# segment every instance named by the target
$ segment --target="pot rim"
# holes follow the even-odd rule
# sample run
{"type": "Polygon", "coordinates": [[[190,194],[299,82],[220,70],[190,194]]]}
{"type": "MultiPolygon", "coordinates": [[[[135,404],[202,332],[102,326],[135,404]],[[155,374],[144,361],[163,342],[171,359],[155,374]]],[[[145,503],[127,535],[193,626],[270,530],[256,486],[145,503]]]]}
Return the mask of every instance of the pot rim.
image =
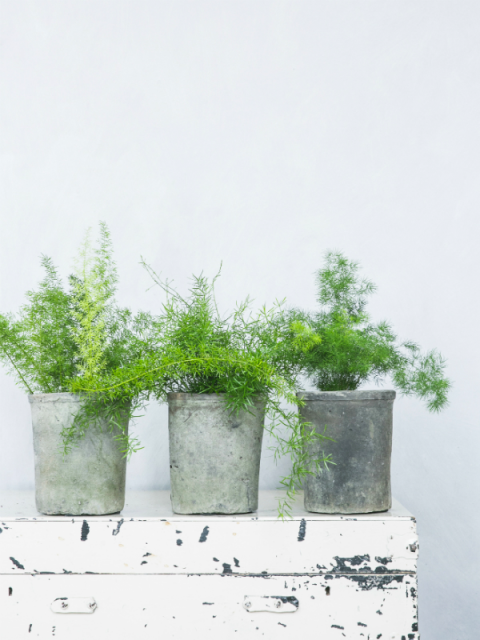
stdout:
{"type": "MultiPolygon", "coordinates": [[[[184,402],[188,401],[201,402],[224,402],[226,397],[226,393],[212,394],[195,393],[181,392],[171,392],[167,393],[167,402],[184,402]]],[[[258,396],[252,401],[255,403],[266,403],[266,397],[258,396]]]]}
{"type": "Polygon", "coordinates": [[[41,402],[80,402],[83,394],[76,393],[70,392],[60,392],[56,393],[40,393],[28,394],[27,396],[30,403],[41,402]]]}
{"type": "Polygon", "coordinates": [[[396,390],[345,390],[343,391],[320,391],[314,392],[298,391],[296,395],[298,398],[302,399],[306,402],[318,402],[363,401],[367,400],[382,401],[393,401],[396,396],[396,390]]]}

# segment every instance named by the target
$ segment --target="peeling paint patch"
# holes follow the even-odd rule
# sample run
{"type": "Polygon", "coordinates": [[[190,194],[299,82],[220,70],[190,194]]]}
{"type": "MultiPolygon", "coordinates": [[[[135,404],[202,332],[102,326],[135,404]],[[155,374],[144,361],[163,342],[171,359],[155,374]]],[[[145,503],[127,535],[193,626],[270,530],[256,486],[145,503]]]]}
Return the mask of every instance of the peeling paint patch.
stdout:
{"type": "Polygon", "coordinates": [[[177,539],[176,542],[177,546],[182,546],[183,542],[181,539],[177,539]]]}
{"type": "Polygon", "coordinates": [[[234,561],[235,567],[239,568],[240,566],[239,561],[238,559],[234,557],[234,559],[233,557],[234,561]]]}
{"type": "Polygon", "coordinates": [[[278,622],[278,625],[280,625],[284,627],[288,626],[287,625],[280,622],[278,622]]]}
{"type": "Polygon", "coordinates": [[[10,559],[16,568],[20,569],[25,570],[25,567],[18,561],[15,558],[11,557],[10,558],[10,559]]]}
{"type": "Polygon", "coordinates": [[[28,632],[31,633],[32,628],[32,624],[30,624],[29,627],[28,632]]]}
{"type": "Polygon", "coordinates": [[[306,533],[306,523],[305,519],[302,519],[300,523],[299,531],[297,539],[299,542],[304,541],[306,533]]]}
{"type": "Polygon", "coordinates": [[[213,556],[213,561],[218,562],[219,562],[218,558],[214,557],[213,556]]]}
{"type": "Polygon", "coordinates": [[[374,589],[382,590],[398,588],[394,586],[389,586],[394,582],[401,583],[406,575],[389,574],[381,576],[369,575],[350,575],[352,574],[340,575],[336,574],[336,579],[343,578],[356,582],[360,590],[367,591],[374,589]]]}
{"type": "Polygon", "coordinates": [[[385,565],[392,562],[392,557],[382,557],[376,556],[375,559],[378,563],[385,565]]]}
{"type": "Polygon", "coordinates": [[[214,605],[214,603],[208,602],[204,602],[201,604],[206,605],[214,605]]]}
{"type": "Polygon", "coordinates": [[[367,627],[367,625],[361,622],[357,622],[357,626],[367,627]]]}
{"type": "MultiPolygon", "coordinates": [[[[356,573],[359,571],[357,569],[353,569],[352,567],[361,565],[362,563],[370,561],[370,556],[367,554],[363,555],[359,555],[351,557],[346,557],[346,558],[335,556],[334,559],[336,562],[336,566],[333,567],[332,572],[347,573],[356,573]],[[346,566],[348,562],[350,566],[346,566]]],[[[362,568],[362,572],[366,569],[362,568]]]]}
{"type": "Polygon", "coordinates": [[[332,623],[331,628],[336,628],[342,630],[344,630],[344,627],[337,625],[333,624],[332,623]]]}
{"type": "Polygon", "coordinates": [[[227,563],[223,563],[223,574],[232,574],[232,572],[231,565],[227,563]]]}
{"type": "Polygon", "coordinates": [[[124,522],[124,521],[123,517],[117,524],[117,525],[116,529],[112,531],[112,535],[115,536],[120,532],[120,529],[124,522]]]}
{"type": "Polygon", "coordinates": [[[152,554],[148,552],[144,554],[143,557],[147,557],[152,555],[152,554]]]}
{"type": "Polygon", "coordinates": [[[209,533],[209,527],[207,526],[205,526],[203,530],[199,539],[199,542],[202,543],[206,541],[209,533]]]}
{"type": "Polygon", "coordinates": [[[88,537],[90,530],[88,523],[86,520],[84,520],[82,525],[81,532],[81,541],[86,541],[88,537]]]}
{"type": "Polygon", "coordinates": [[[65,569],[63,569],[63,573],[66,574],[72,574],[72,571],[69,571],[65,569]]]}
{"type": "Polygon", "coordinates": [[[412,631],[414,632],[418,632],[418,623],[413,623],[412,626],[412,631]]]}

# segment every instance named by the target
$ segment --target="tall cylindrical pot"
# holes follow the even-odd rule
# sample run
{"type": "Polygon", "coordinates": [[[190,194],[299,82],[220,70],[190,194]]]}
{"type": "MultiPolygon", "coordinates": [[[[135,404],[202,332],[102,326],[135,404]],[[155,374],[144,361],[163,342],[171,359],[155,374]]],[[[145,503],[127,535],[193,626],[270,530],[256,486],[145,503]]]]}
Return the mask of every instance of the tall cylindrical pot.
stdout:
{"type": "MultiPolygon", "coordinates": [[[[96,424],[87,429],[85,436],[64,457],[61,433],[64,428],[69,427],[81,407],[81,396],[70,393],[53,393],[28,395],[32,413],[33,436],[35,465],[35,486],[36,505],[39,512],[51,515],[101,515],[120,512],[123,508],[125,501],[126,460],[106,423],[96,424]]],[[[128,429],[128,411],[122,418],[125,428],[128,429]]]]}
{"type": "Polygon", "coordinates": [[[237,415],[226,408],[224,396],[215,394],[168,393],[171,496],[173,512],[180,514],[228,514],[252,512],[258,508],[258,493],[259,471],[265,412],[265,401],[259,398],[255,401],[249,412],[241,410],[237,415]]]}
{"type": "Polygon", "coordinates": [[[347,514],[386,511],[391,507],[391,491],[390,468],[392,441],[393,407],[396,391],[357,391],[306,392],[297,394],[306,402],[300,409],[301,416],[313,425],[316,431],[334,439],[318,441],[307,450],[312,468],[314,459],[319,459],[329,453],[335,465],[324,467],[314,475],[308,475],[304,482],[304,497],[306,510],[319,513],[336,513],[347,514]]]}

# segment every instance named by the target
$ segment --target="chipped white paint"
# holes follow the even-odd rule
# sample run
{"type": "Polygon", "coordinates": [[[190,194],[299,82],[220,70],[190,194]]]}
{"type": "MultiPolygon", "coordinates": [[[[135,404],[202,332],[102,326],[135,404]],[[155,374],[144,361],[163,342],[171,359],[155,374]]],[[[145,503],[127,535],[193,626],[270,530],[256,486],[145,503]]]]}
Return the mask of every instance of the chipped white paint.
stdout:
{"type": "Polygon", "coordinates": [[[396,502],[391,512],[350,517],[305,513],[299,496],[290,522],[276,520],[274,492],[261,492],[259,512],[240,516],[175,516],[170,509],[167,492],[146,492],[126,497],[129,503],[121,515],[78,518],[41,516],[34,511],[30,494],[3,495],[0,510],[0,638],[52,638],[101,640],[111,638],[185,638],[196,635],[217,639],[252,637],[297,639],[301,635],[312,635],[327,640],[417,639],[416,559],[419,551],[414,518],[396,502]],[[94,616],[54,614],[50,604],[65,602],[72,608],[82,598],[98,605],[94,616]],[[289,609],[292,615],[275,615],[289,609]]]}
{"type": "Polygon", "coordinates": [[[245,596],[243,605],[246,610],[250,612],[294,613],[297,611],[299,604],[298,599],[293,597],[271,596],[245,596]]]}
{"type": "Polygon", "coordinates": [[[69,614],[82,613],[93,614],[97,607],[97,603],[93,597],[86,598],[74,597],[62,597],[60,598],[56,598],[51,604],[50,608],[54,613],[69,614]]]}

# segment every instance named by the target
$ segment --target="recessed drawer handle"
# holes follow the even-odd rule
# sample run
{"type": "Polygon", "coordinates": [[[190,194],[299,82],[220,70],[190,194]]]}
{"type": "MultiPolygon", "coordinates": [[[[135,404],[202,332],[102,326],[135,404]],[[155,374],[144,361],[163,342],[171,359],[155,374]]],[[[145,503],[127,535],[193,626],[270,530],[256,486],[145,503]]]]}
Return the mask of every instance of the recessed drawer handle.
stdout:
{"type": "Polygon", "coordinates": [[[97,607],[97,603],[93,597],[78,597],[74,598],[62,597],[54,600],[51,604],[51,610],[55,613],[84,613],[93,614],[97,607]]]}
{"type": "Polygon", "coordinates": [[[298,599],[292,596],[287,597],[283,596],[245,596],[243,606],[249,612],[263,612],[286,613],[293,613],[298,610],[299,604],[298,599]]]}

